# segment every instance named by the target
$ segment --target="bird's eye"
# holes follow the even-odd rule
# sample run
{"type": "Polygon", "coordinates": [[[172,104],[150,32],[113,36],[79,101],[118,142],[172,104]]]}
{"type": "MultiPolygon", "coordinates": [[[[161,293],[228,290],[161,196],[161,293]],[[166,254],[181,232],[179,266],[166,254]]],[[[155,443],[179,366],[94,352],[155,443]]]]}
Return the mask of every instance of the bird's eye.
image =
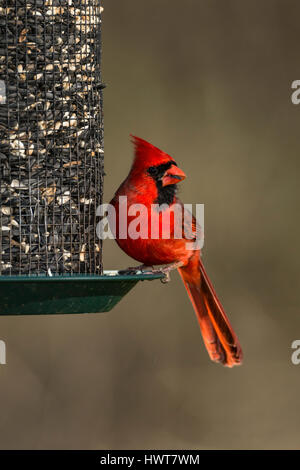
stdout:
{"type": "Polygon", "coordinates": [[[149,167],[147,171],[149,174],[149,175],[153,177],[157,175],[158,173],[158,168],[156,166],[153,166],[149,167]]]}
{"type": "Polygon", "coordinates": [[[152,166],[147,169],[147,173],[154,179],[157,181],[161,179],[164,175],[167,170],[173,165],[177,166],[176,162],[172,161],[168,161],[168,162],[160,164],[161,165],[152,166]]]}

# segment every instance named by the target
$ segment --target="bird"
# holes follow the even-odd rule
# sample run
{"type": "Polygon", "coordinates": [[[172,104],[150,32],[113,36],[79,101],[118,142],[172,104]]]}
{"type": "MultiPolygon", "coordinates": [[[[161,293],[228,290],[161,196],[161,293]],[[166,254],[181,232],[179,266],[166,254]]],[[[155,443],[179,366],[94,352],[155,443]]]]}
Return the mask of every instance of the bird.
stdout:
{"type": "Polygon", "coordinates": [[[197,240],[201,228],[193,215],[188,213],[189,217],[183,217],[186,213],[184,205],[177,196],[178,184],[186,178],[185,173],[179,167],[172,157],[142,138],[131,135],[134,146],[134,159],[128,175],[116,192],[110,204],[114,207],[116,220],[115,233],[116,242],[125,253],[142,264],[121,272],[127,273],[133,270],[138,270],[154,272],[158,271],[164,273],[168,282],[171,270],[177,269],[185,287],[197,317],[205,346],[211,360],[231,368],[242,363],[243,353],[238,338],[232,327],[220,301],[206,272],[202,259],[202,250],[196,242],[191,249],[190,243],[197,240]],[[166,237],[164,231],[166,219],[170,221],[166,237]],[[122,219],[126,225],[124,234],[124,226],[121,231],[118,223],[122,219]],[[130,226],[133,222],[135,229],[134,237],[130,231],[130,226]],[[154,237],[150,227],[158,227],[154,237]]]}

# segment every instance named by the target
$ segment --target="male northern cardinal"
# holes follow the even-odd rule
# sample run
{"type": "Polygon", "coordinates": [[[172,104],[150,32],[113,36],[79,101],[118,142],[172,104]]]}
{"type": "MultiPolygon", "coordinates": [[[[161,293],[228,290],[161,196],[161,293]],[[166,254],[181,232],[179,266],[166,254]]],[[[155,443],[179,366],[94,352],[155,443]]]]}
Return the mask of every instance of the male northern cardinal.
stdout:
{"type": "MultiPolygon", "coordinates": [[[[129,207],[138,204],[142,204],[148,209],[146,214],[141,212],[142,219],[141,224],[146,227],[148,237],[131,237],[129,232],[121,234],[117,227],[116,234],[116,240],[119,246],[130,256],[144,264],[141,268],[146,270],[155,265],[169,265],[161,270],[167,274],[173,269],[177,268],[181,276],[197,316],[205,345],[211,359],[230,367],[241,364],[243,355],[238,339],[230,324],[228,319],[207,275],[201,260],[200,248],[190,249],[187,244],[191,242],[191,235],[196,240],[197,222],[190,213],[189,226],[182,227],[182,238],[174,237],[177,220],[172,211],[175,203],[184,211],[184,206],[176,196],[177,183],[183,180],[186,176],[173,159],[167,154],[141,138],[132,136],[135,147],[135,157],[129,174],[117,191],[111,203],[114,207],[116,212],[116,222],[120,221],[121,213],[125,209],[127,216],[127,228],[135,217],[129,207]],[[170,235],[167,239],[162,237],[164,220],[162,216],[169,212],[171,224],[170,235]],[[159,222],[159,235],[151,238],[150,227],[153,222],[159,222]],[[155,203],[154,210],[150,207],[155,203]]],[[[187,223],[180,220],[179,224],[187,223]]]]}

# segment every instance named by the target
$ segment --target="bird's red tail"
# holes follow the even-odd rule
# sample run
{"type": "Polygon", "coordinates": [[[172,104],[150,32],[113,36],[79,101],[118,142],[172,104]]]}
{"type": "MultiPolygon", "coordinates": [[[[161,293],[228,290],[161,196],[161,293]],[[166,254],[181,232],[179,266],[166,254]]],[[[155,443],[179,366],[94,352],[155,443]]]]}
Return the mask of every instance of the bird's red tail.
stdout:
{"type": "Polygon", "coordinates": [[[203,339],[209,355],[213,361],[222,363],[226,366],[231,367],[242,364],[243,355],[242,350],[236,335],[230,324],[228,319],[207,275],[201,260],[199,254],[195,253],[187,266],[178,269],[182,278],[198,319],[203,339]]]}

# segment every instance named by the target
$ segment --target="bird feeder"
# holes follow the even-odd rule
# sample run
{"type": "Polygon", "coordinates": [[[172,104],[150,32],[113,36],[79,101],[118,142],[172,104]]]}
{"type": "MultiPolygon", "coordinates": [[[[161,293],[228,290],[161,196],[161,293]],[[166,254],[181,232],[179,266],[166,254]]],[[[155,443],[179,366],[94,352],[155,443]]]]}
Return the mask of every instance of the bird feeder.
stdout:
{"type": "Polygon", "coordinates": [[[139,279],[152,279],[160,276],[142,275],[119,276],[114,273],[103,275],[102,256],[102,244],[96,233],[96,208],[102,203],[103,185],[103,110],[101,64],[101,0],[3,0],[0,9],[0,298],[0,314],[69,313],[84,313],[110,310],[139,279]]]}

